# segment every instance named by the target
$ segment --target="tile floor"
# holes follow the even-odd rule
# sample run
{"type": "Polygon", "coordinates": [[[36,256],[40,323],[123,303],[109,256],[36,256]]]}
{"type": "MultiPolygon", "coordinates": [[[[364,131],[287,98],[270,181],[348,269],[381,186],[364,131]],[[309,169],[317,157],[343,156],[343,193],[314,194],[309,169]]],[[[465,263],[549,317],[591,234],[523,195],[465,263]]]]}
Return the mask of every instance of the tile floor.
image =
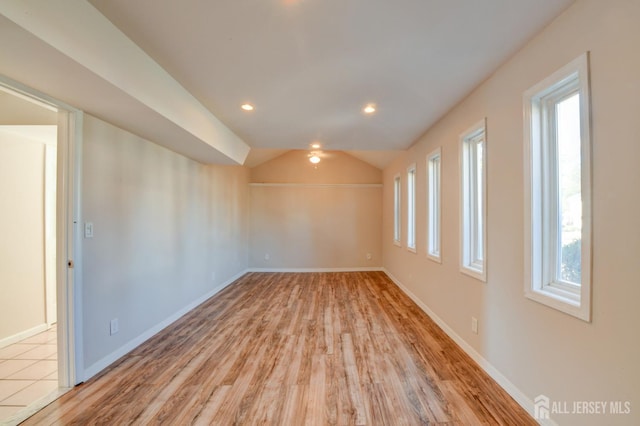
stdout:
{"type": "Polygon", "coordinates": [[[58,388],[57,363],[57,338],[56,325],[46,331],[19,342],[0,349],[0,423],[22,410],[30,404],[49,394],[58,388]]]}

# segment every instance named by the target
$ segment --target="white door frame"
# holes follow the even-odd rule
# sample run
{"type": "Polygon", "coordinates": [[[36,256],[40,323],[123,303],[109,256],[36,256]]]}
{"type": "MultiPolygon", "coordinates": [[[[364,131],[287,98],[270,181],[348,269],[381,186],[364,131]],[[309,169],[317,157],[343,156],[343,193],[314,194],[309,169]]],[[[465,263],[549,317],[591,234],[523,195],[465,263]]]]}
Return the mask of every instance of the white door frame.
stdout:
{"type": "Polygon", "coordinates": [[[0,87],[15,95],[58,111],[57,172],[56,228],[57,256],[56,262],[58,335],[58,367],[59,385],[64,388],[70,388],[83,381],[82,322],[82,269],[80,224],[81,220],[81,169],[83,112],[0,74],[0,87]]]}
{"type": "Polygon", "coordinates": [[[55,189],[57,186],[57,134],[54,141],[48,141],[45,145],[45,164],[44,171],[45,175],[44,190],[44,199],[45,269],[45,320],[48,327],[57,322],[57,274],[56,251],[57,253],[56,240],[57,224],[56,219],[57,193],[55,189]]]}

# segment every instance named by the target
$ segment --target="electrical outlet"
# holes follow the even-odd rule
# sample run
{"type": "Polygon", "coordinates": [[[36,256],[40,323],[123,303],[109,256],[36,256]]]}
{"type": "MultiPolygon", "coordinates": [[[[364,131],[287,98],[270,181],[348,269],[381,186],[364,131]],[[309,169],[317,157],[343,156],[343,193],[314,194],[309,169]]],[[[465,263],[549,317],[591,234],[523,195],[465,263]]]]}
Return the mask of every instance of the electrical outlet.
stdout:
{"type": "Polygon", "coordinates": [[[472,316],[471,323],[471,329],[474,334],[478,334],[478,322],[477,318],[473,317],[472,316]]]}
{"type": "Polygon", "coordinates": [[[264,260],[267,261],[271,260],[270,259],[270,256],[267,252],[264,256],[264,260]]]}
{"type": "Polygon", "coordinates": [[[371,253],[367,253],[366,256],[366,260],[372,260],[372,255],[371,253]]]}
{"type": "Polygon", "coordinates": [[[118,318],[115,318],[110,321],[110,335],[115,335],[119,330],[119,325],[118,318]]]}
{"type": "Polygon", "coordinates": [[[211,274],[211,281],[214,282],[215,282],[216,278],[216,274],[217,273],[213,272],[211,274]]]}

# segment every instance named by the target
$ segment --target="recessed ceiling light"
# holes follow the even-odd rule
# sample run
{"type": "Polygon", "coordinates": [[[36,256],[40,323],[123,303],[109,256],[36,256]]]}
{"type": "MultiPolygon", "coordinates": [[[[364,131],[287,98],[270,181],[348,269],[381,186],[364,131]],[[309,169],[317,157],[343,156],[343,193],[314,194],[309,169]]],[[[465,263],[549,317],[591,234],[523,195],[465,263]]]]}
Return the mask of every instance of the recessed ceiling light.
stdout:
{"type": "Polygon", "coordinates": [[[248,103],[244,103],[246,104],[241,105],[241,108],[246,111],[250,111],[254,110],[254,106],[248,103]]]}
{"type": "Polygon", "coordinates": [[[318,143],[314,143],[310,146],[314,149],[318,149],[322,146],[318,143]]]}
{"type": "Polygon", "coordinates": [[[311,163],[316,164],[320,162],[320,157],[316,156],[318,155],[314,155],[310,157],[309,160],[311,163]]]}
{"type": "Polygon", "coordinates": [[[363,108],[363,112],[367,114],[371,114],[375,112],[376,110],[375,105],[372,104],[368,104],[363,108]]]}

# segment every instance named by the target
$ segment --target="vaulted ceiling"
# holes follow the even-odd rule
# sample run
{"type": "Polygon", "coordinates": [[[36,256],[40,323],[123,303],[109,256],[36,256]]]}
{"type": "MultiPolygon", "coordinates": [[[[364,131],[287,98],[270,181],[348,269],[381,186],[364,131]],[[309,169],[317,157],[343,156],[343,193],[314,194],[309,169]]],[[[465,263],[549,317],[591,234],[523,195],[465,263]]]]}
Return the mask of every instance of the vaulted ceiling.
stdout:
{"type": "MultiPolygon", "coordinates": [[[[417,138],[572,2],[572,0],[311,0],[245,0],[223,1],[189,0],[92,0],[81,14],[74,6],[77,21],[90,14],[96,28],[104,27],[95,43],[101,43],[113,33],[120,32],[136,45],[177,84],[174,93],[184,89],[184,103],[190,95],[200,106],[195,109],[201,120],[217,121],[229,131],[227,145],[217,146],[221,132],[205,133],[189,128],[189,117],[178,117],[181,111],[171,112],[171,105],[160,106],[162,99],[129,93],[126,72],[140,68],[127,52],[120,61],[101,63],[78,54],[81,42],[91,27],[78,30],[59,17],[51,18],[52,8],[41,13],[40,25],[60,19],[46,35],[18,13],[37,15],[45,0],[5,0],[16,5],[12,11],[0,6],[0,13],[103,80],[107,80],[119,97],[123,92],[199,139],[236,163],[243,163],[247,149],[232,150],[231,144],[246,144],[253,152],[253,163],[289,149],[307,149],[315,141],[324,149],[353,151],[365,155],[369,151],[378,152],[378,166],[394,151],[407,149],[417,138]],[[67,33],[67,39],[53,43],[48,39],[62,31],[67,33]],[[114,25],[109,32],[94,11],[114,25]],[[362,109],[371,103],[377,111],[367,115],[362,109]],[[240,109],[245,102],[254,106],[253,112],[240,109]],[[72,37],[81,38],[71,49],[72,37]]],[[[126,124],[126,118],[114,118],[84,99],[78,106],[117,124],[126,124]]],[[[200,161],[216,162],[217,157],[203,158],[187,153],[200,161]]],[[[117,59],[117,46],[112,43],[105,52],[112,48],[117,59]]],[[[147,136],[132,123],[133,131],[147,136]]],[[[157,96],[176,97],[168,91],[157,96]]],[[[158,117],[149,114],[150,125],[158,117]]],[[[71,8],[74,2],[59,1],[71,8]]]]}

